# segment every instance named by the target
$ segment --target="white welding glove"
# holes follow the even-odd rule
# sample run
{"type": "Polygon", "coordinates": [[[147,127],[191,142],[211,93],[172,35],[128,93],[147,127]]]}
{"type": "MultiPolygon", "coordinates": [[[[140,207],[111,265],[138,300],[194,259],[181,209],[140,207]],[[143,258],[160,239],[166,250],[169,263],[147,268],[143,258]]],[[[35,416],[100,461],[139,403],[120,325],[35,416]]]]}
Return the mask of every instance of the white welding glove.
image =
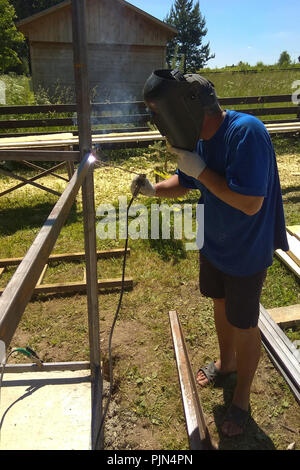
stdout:
{"type": "Polygon", "coordinates": [[[178,157],[177,161],[178,167],[182,172],[189,176],[193,177],[197,179],[206,167],[206,165],[202,158],[201,158],[197,152],[191,152],[186,150],[173,147],[169,147],[168,151],[174,154],[178,157]]]}
{"type": "MultiPolygon", "coordinates": [[[[146,178],[145,178],[141,187],[139,193],[142,194],[146,196],[155,196],[156,192],[154,185],[146,178]]],[[[130,190],[133,195],[137,186],[137,181],[139,178],[139,176],[137,176],[132,179],[130,190]]]]}

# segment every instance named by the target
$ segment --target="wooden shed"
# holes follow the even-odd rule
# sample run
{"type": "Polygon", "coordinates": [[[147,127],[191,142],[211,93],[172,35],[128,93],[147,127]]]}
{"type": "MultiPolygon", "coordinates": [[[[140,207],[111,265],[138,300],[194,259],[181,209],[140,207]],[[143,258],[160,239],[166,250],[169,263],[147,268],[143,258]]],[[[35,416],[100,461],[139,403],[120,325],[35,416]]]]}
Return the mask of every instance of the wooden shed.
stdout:
{"type": "MultiPolygon", "coordinates": [[[[89,52],[89,76],[94,101],[112,101],[141,99],[141,94],[144,82],[153,70],[165,67],[166,43],[176,35],[176,29],[155,18],[138,8],[123,0],[87,0],[87,25],[89,52]]],[[[67,0],[21,21],[17,25],[29,41],[32,77],[34,90],[41,86],[49,91],[58,85],[66,89],[74,86],[72,35],[71,1],[67,0]]]]}

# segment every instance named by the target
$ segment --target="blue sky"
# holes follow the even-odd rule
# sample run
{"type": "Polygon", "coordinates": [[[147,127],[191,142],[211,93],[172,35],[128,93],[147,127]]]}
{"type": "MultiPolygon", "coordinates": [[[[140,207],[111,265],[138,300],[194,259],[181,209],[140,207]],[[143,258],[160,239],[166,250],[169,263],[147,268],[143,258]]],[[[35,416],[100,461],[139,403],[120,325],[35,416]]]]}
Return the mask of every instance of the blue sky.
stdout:
{"type": "MultiPolygon", "coordinates": [[[[208,66],[213,67],[236,64],[241,60],[254,65],[259,61],[269,64],[274,64],[283,50],[287,50],[293,60],[297,61],[300,54],[300,0],[200,0],[200,12],[205,16],[208,33],[204,40],[210,42],[211,51],[217,56],[209,61],[208,66]]],[[[159,19],[163,20],[174,2],[173,0],[129,0],[129,2],[159,19]]]]}

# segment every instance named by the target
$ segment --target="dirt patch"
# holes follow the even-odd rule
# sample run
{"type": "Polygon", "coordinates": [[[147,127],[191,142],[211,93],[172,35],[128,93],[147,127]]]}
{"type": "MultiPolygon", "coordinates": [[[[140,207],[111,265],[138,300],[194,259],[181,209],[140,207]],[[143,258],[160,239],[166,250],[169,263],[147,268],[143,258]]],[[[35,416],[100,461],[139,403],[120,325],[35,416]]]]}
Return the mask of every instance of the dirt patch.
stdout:
{"type": "MultiPolygon", "coordinates": [[[[145,420],[140,420],[133,411],[121,409],[116,399],[111,401],[106,417],[104,433],[104,450],[137,450],[142,449],[144,450],[159,449],[159,442],[155,439],[154,434],[149,427],[149,423],[145,420]]],[[[105,401],[107,399],[109,390],[109,382],[104,382],[103,397],[105,401]]]]}

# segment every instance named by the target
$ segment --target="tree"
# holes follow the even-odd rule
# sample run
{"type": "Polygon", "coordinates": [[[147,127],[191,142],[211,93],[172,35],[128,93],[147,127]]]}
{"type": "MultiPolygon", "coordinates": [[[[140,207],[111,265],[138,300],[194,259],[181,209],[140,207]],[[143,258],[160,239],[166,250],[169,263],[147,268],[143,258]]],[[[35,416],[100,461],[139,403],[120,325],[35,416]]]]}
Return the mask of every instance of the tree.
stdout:
{"type": "Polygon", "coordinates": [[[210,54],[210,46],[209,42],[203,46],[203,38],[207,35],[206,20],[200,11],[199,0],[193,7],[193,0],[175,0],[175,1],[164,21],[177,29],[178,35],[167,44],[167,64],[170,67],[177,49],[177,64],[182,63],[184,74],[188,71],[194,72],[199,69],[205,66],[209,60],[216,56],[210,54]]]}
{"type": "Polygon", "coordinates": [[[12,67],[16,66],[21,63],[21,61],[16,50],[25,40],[25,39],[22,33],[17,31],[14,21],[16,17],[15,11],[13,6],[9,4],[8,0],[0,0],[0,74],[5,72],[12,67]]]}
{"type": "Polygon", "coordinates": [[[291,64],[291,58],[288,52],[287,51],[283,51],[280,55],[277,65],[282,66],[287,66],[291,64]]]}
{"type": "Polygon", "coordinates": [[[18,20],[28,17],[45,9],[55,5],[61,2],[63,0],[10,0],[10,3],[14,6],[18,20]]]}

